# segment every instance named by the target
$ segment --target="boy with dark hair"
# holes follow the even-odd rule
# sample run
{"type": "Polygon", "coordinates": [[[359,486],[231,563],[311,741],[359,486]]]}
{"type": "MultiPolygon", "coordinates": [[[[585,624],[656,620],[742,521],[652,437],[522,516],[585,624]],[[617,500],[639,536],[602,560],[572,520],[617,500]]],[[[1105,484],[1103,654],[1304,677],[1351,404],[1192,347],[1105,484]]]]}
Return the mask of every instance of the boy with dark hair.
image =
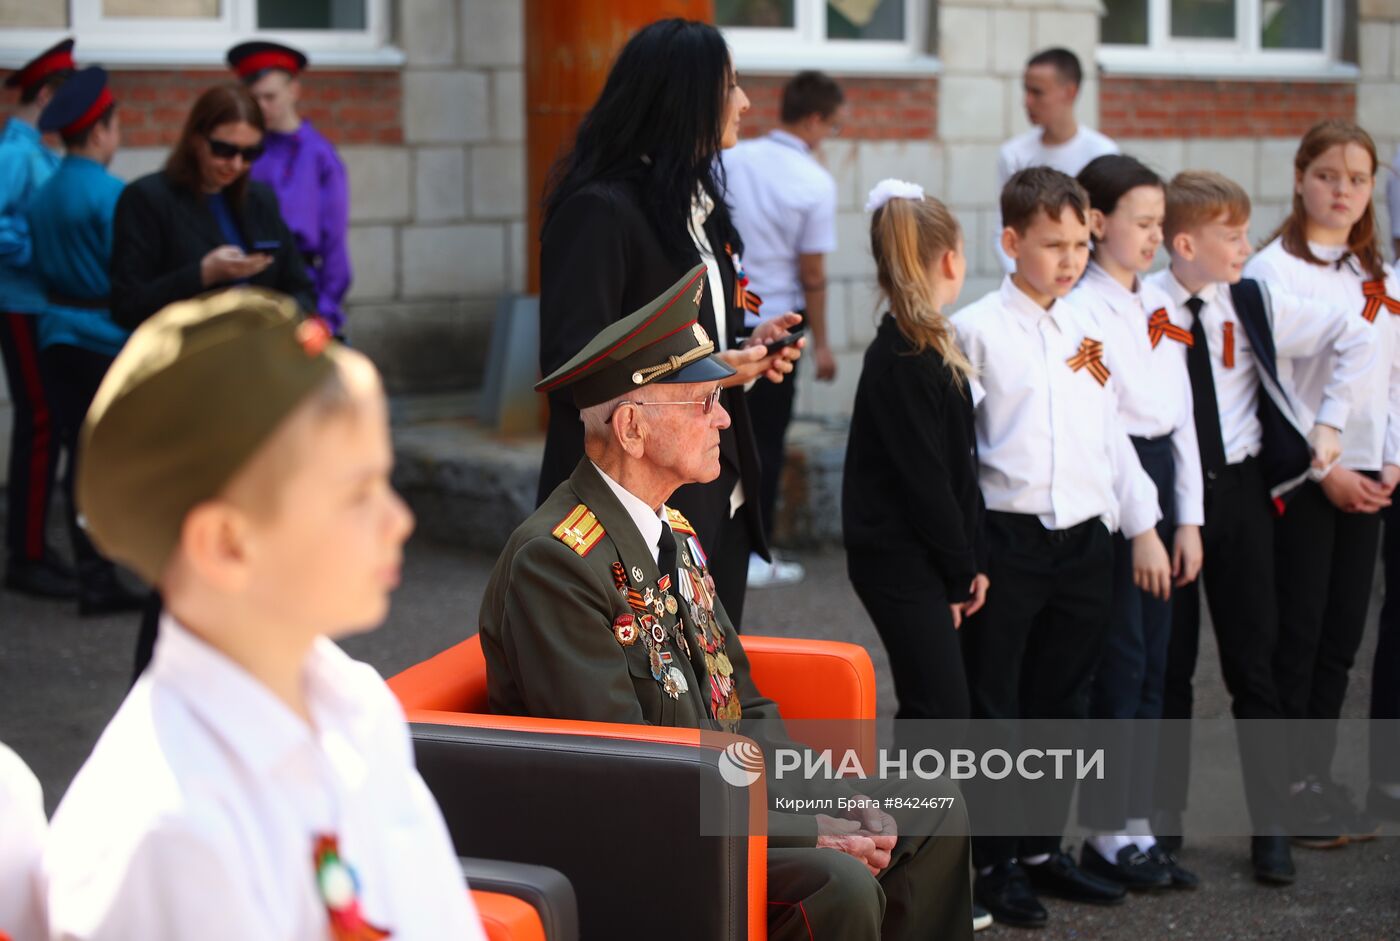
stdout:
{"type": "MultiPolygon", "coordinates": [[[[1002,246],[1017,267],[996,291],[953,316],[959,343],[974,368],[979,479],[986,505],[990,584],[985,606],[961,632],[974,718],[997,720],[1009,726],[1023,719],[1082,720],[1087,715],[1088,687],[1109,622],[1113,589],[1113,532],[1120,529],[1131,542],[1135,584],[1164,595],[1170,580],[1170,561],[1155,528],[1160,516],[1156,488],[1141,466],[1120,420],[1099,326],[1090,315],[1063,302],[1083,274],[1089,255],[1089,198],[1077,181],[1054,169],[1037,167],[1015,173],[1002,192],[1002,246]]],[[[975,899],[1000,922],[1036,927],[1048,920],[1037,891],[1092,904],[1115,904],[1124,898],[1124,886],[1082,871],[1059,842],[1073,792],[1073,781],[1044,779],[1029,784],[1007,782],[1014,795],[1002,807],[1036,807],[1035,829],[1050,836],[974,836],[975,899]]],[[[1022,820],[996,823],[1002,833],[1015,833],[1022,820]]]]}
{"type": "Polygon", "coordinates": [[[8,76],[4,87],[19,89],[19,105],[0,131],[0,344],[13,412],[7,490],[5,588],[41,597],[72,598],[76,588],[72,572],[47,545],[45,536],[59,449],[50,396],[42,381],[34,316],[43,310],[43,292],[31,269],[32,245],[25,213],[32,196],[58,166],[59,156],[43,145],[37,127],[38,118],[58,87],[73,71],[73,40],[65,39],[8,76]]]}
{"type": "Polygon", "coordinates": [[[392,461],[385,397],[376,370],[364,356],[334,343],[320,319],[305,321],[292,298],[244,287],[169,306],[139,327],[109,370],[84,424],[76,496],[95,544],[157,586],[166,605],[154,659],[112,719],[55,813],[43,865],[52,935],[76,941],[283,938],[484,938],[441,814],[417,772],[401,708],[376,672],[341,652],[332,639],[369,630],[384,620],[413,518],[389,484],[392,461]]]}
{"type": "MultiPolygon", "coordinates": [[[[1024,74],[1024,106],[1031,129],[1005,142],[1001,147],[998,160],[998,182],[1004,187],[1013,174],[1028,167],[1047,166],[1074,177],[1095,157],[1119,152],[1118,146],[1108,137],[1091,128],[1079,124],[1074,111],[1083,75],[1079,59],[1072,51],[1058,47],[1040,51],[1029,59],[1024,74]]],[[[1016,267],[1002,249],[998,238],[997,251],[1008,274],[1016,267]]]]}
{"type": "MultiPolygon", "coordinates": [[[[1347,330],[1347,311],[1299,299],[1241,275],[1251,251],[1248,235],[1251,206],[1244,188],[1217,172],[1189,171],[1178,174],[1168,185],[1164,232],[1171,258],[1170,267],[1149,277],[1173,302],[1170,318],[1194,337],[1186,356],[1204,481],[1204,580],[1225,681],[1235,719],[1282,720],[1284,713],[1276,687],[1273,660],[1279,630],[1275,586],[1273,519],[1290,493],[1312,476],[1321,477],[1341,455],[1340,434],[1348,418],[1353,383],[1367,370],[1372,353],[1363,332],[1347,330]],[[1324,355],[1331,351],[1333,370],[1315,417],[1289,395],[1279,378],[1279,361],[1324,355]]],[[[1284,817],[1288,772],[1286,743],[1274,736],[1278,721],[1241,725],[1240,746],[1246,796],[1253,829],[1251,853],[1255,879],[1271,886],[1290,883],[1295,875],[1284,817]]],[[[1164,693],[1164,719],[1190,719],[1200,623],[1199,582],[1183,586],[1174,602],[1164,693]]],[[[1158,812],[1154,833],[1179,836],[1189,773],[1189,740],[1176,723],[1164,727],[1154,795],[1158,812]]]]}
{"type": "Polygon", "coordinates": [[[130,333],[113,322],[109,310],[109,274],[114,214],[124,184],[106,169],[120,145],[120,123],[104,69],[89,66],[65,83],[39,117],[40,131],[61,136],[67,154],[55,173],[33,197],[27,215],[34,247],[33,267],[45,291],[45,311],[37,320],[41,364],[53,404],[59,438],[70,456],[65,475],[69,522],[77,570],[80,615],[89,616],[138,609],[145,599],[123,587],[112,564],[95,551],[74,513],[73,482],[81,424],[107,369],[130,333]]]}
{"type": "MultiPolygon", "coordinates": [[[[821,142],[839,133],[845,97],[835,80],[818,71],[803,71],[790,80],[783,90],[780,127],[758,140],[744,141],[722,155],[733,222],[744,242],[743,273],[769,313],[799,312],[808,328],[817,381],[830,382],[837,369],[827,330],[826,255],[836,249],[836,183],[820,159],[821,142]]],[[[785,437],[792,415],[796,392],[796,370],[786,383],[759,383],[747,394],[762,470],[759,505],[766,532],[772,534],[784,459],[785,437]]],[[[770,563],[753,551],[749,559],[748,588],[760,588],[799,581],[804,574],[801,564],[776,557],[770,563]]],[[[751,327],[762,321],[755,315],[746,315],[751,327]]]]}

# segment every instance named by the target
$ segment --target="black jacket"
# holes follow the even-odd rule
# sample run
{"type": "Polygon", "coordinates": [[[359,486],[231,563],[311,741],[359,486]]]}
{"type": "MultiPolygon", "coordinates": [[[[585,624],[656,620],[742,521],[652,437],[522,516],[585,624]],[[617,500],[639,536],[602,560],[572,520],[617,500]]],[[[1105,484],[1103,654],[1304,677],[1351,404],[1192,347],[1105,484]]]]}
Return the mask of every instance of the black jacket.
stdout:
{"type": "Polygon", "coordinates": [[[927,578],[929,566],[942,583],[950,603],[964,601],[975,574],[986,570],[983,531],[984,505],[978,481],[974,416],[970,390],[956,385],[953,374],[938,353],[930,349],[916,355],[891,315],[885,314],[866,353],[854,403],[844,469],[842,504],[843,539],[850,557],[879,556],[881,567],[927,578]]]}
{"type": "MultiPolygon", "coordinates": [[[[196,296],[221,285],[206,286],[201,283],[200,262],[208,252],[227,242],[202,194],[174,185],[162,170],[135,180],[125,188],[116,207],[111,264],[111,312],[115,321],[130,330],[170,303],[196,296]]],[[[243,205],[233,209],[247,245],[265,241],[281,242],[271,265],[248,282],[293,296],[304,310],[316,311],[314,293],[291,234],[281,216],[275,193],[263,184],[249,180],[243,205]]]]}
{"type": "MultiPolygon", "coordinates": [[[[541,241],[540,368],[547,376],[582,349],[601,329],[651,302],[701,260],[699,252],[680,262],[666,254],[641,207],[634,182],[598,182],[582,188],[556,209],[544,229],[541,241]]],[[[720,433],[721,472],[715,482],[683,486],[668,502],[691,521],[703,546],[717,547],[722,524],[729,518],[729,497],[736,482],[742,479],[746,500],[739,512],[746,515],[755,550],[767,557],[767,544],[759,511],[760,465],[744,391],[736,387],[724,390],[721,401],[731,417],[731,426],[720,433]]],[[[583,429],[569,388],[550,394],[550,414],[537,503],[542,501],[571,474],[583,454],[583,429]]],[[[730,347],[736,346],[744,314],[734,306],[734,272],[725,248],[726,240],[713,214],[705,229],[719,263],[726,298],[727,322],[723,327],[730,347]]],[[[718,336],[709,290],[704,292],[699,322],[713,336],[718,336]]]]}

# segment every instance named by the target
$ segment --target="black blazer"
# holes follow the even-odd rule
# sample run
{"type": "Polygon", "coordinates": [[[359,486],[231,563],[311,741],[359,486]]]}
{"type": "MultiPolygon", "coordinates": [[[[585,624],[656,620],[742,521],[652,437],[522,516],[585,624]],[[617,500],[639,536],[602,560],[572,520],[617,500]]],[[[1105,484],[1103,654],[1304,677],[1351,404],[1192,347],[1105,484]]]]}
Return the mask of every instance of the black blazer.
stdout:
{"type": "Polygon", "coordinates": [[[849,557],[916,579],[938,578],[950,603],[965,601],[974,575],[987,570],[983,536],[984,502],[979,488],[974,417],[970,389],[957,387],[953,374],[938,353],[930,349],[916,354],[890,314],[885,315],[866,353],[853,408],[843,478],[842,513],[843,537],[849,557]]]}
{"type": "MultiPolygon", "coordinates": [[[[599,331],[656,298],[701,260],[698,250],[681,262],[666,254],[641,206],[635,182],[620,181],[591,183],[567,199],[552,215],[541,237],[540,368],[547,376],[582,349],[599,331]]],[[[721,527],[729,517],[729,496],[740,479],[747,497],[743,507],[755,551],[767,557],[767,543],[759,510],[760,464],[743,388],[725,388],[721,401],[731,417],[731,426],[720,433],[721,472],[715,482],[683,486],[669,502],[691,521],[703,546],[718,547],[721,527]]],[[[538,496],[539,504],[570,475],[583,455],[583,429],[569,389],[549,394],[550,414],[538,496]]],[[[736,346],[744,312],[734,308],[734,271],[724,247],[726,241],[712,215],[705,230],[718,260],[727,301],[725,332],[730,348],[736,346]]],[[[718,335],[710,292],[704,292],[699,322],[713,337],[718,335]]]]}
{"type": "MultiPolygon", "coordinates": [[[[227,242],[201,194],[174,185],[162,170],[136,180],[125,188],[116,206],[111,264],[111,313],[116,322],[130,330],[170,303],[197,296],[220,285],[206,286],[201,283],[200,262],[206,254],[227,242]]],[[[281,216],[275,194],[266,185],[249,180],[243,207],[234,207],[234,213],[247,245],[262,241],[281,242],[270,266],[248,282],[292,295],[305,311],[316,311],[313,289],[291,234],[281,216]]]]}

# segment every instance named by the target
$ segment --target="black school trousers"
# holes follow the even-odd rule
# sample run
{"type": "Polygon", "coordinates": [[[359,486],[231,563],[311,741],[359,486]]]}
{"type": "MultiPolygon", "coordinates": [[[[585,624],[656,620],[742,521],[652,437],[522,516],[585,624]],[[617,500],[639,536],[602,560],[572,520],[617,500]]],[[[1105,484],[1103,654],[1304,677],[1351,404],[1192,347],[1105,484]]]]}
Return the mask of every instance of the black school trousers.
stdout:
{"type": "MultiPolygon", "coordinates": [[[[960,632],[974,720],[1059,719],[1066,731],[1088,715],[1090,682],[1111,617],[1113,546],[1109,531],[1097,517],[1065,530],[1047,530],[1035,515],[987,512],[990,588],[984,609],[965,623],[960,632]]],[[[996,829],[1004,835],[1025,831],[1017,825],[1034,818],[1039,836],[973,836],[973,863],[980,869],[1015,858],[1057,852],[1074,790],[1073,779],[1020,781],[1013,775],[985,793],[996,794],[997,813],[1022,814],[1021,820],[997,820],[996,829]]],[[[966,790],[974,835],[979,829],[979,805],[990,815],[988,804],[975,799],[976,788],[966,790]]],[[[1044,743],[1012,741],[1010,747],[1045,747],[1044,743]]]]}
{"type": "Polygon", "coordinates": [[[1294,782],[1313,776],[1328,782],[1337,742],[1337,723],[1365,625],[1380,536],[1380,514],[1345,513],[1330,502],[1319,485],[1310,481],[1301,487],[1275,525],[1275,559],[1280,633],[1273,663],[1280,701],[1286,718],[1304,720],[1289,737],[1289,773],[1294,782]]]}
{"type": "Polygon", "coordinates": [[[58,437],[69,456],[62,482],[67,499],[67,520],[80,579],[90,575],[95,568],[109,569],[111,564],[99,554],[78,522],[74,494],[76,468],[79,460],[78,447],[81,429],[88,410],[108,369],[114,360],[113,356],[67,344],[55,344],[40,351],[40,361],[52,405],[58,437]]]}
{"type": "MultiPolygon", "coordinates": [[[[1205,482],[1204,566],[1201,579],[1175,592],[1164,692],[1163,719],[1190,720],[1193,707],[1193,676],[1198,654],[1201,615],[1200,584],[1203,580],[1225,681],[1239,733],[1245,793],[1255,834],[1281,833],[1283,797],[1287,787],[1287,749],[1278,736],[1280,722],[1262,723],[1242,720],[1280,720],[1283,716],[1273,670],[1278,633],[1274,562],[1274,519],[1271,499],[1255,458],[1229,465],[1205,482]]],[[[1167,722],[1161,730],[1154,802],[1158,808],[1178,814],[1186,809],[1190,765],[1190,733],[1186,722],[1167,722]]]]}
{"type": "Polygon", "coordinates": [[[1385,600],[1380,613],[1378,633],[1372,677],[1370,712],[1370,722],[1370,778],[1373,783],[1400,784],[1400,501],[1385,510],[1382,552],[1384,564],[1385,600]]]}

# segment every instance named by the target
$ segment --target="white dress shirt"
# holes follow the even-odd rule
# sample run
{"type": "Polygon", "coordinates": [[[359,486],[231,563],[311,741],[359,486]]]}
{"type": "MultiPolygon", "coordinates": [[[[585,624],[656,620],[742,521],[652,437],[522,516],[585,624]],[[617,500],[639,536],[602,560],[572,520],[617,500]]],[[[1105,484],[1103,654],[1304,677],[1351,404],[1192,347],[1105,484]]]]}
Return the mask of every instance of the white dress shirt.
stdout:
{"type": "Polygon", "coordinates": [[[1092,260],[1082,279],[1067,300],[1090,314],[1102,328],[1106,359],[1118,398],[1118,411],[1125,429],[1133,437],[1155,439],[1170,436],[1174,466],[1174,497],[1177,525],[1204,525],[1204,489],[1184,342],[1162,334],[1154,348],[1148,322],[1155,311],[1164,310],[1173,324],[1190,332],[1189,320],[1156,285],[1138,280],[1136,291],[1127,289],[1092,260]]]}
{"type": "MultiPolygon", "coordinates": [[[[1359,335],[1374,351],[1374,359],[1353,386],[1352,406],[1342,438],[1342,465],[1353,470],[1379,471],[1385,463],[1400,464],[1400,318],[1382,305],[1371,322],[1361,315],[1367,305],[1362,286],[1369,278],[1341,246],[1309,245],[1314,255],[1326,263],[1319,266],[1286,252],[1280,239],[1276,239],[1249,260],[1244,273],[1305,301],[1343,307],[1348,331],[1359,335]]],[[[1292,395],[1311,411],[1319,410],[1333,371],[1333,358],[1330,349],[1322,354],[1280,363],[1281,380],[1292,395]]],[[[1400,281],[1388,264],[1385,268],[1386,295],[1400,300],[1400,281]]]]}
{"type": "MultiPolygon", "coordinates": [[[[1120,152],[1118,145],[1110,138],[1092,128],[1080,125],[1074,137],[1058,145],[1048,146],[1043,141],[1044,129],[1037,126],[1003,143],[998,154],[998,191],[1017,172],[1028,167],[1043,166],[1050,167],[1073,177],[1096,157],[1120,152]]],[[[993,235],[994,248],[1003,265],[1004,271],[1011,274],[1015,269],[1014,261],[1001,249],[1001,226],[996,226],[993,235]]]]}
{"type": "Polygon", "coordinates": [[[145,941],[305,941],[329,938],[329,924],[313,865],[314,840],[321,834],[337,835],[343,860],[358,872],[360,905],[367,920],[402,941],[446,938],[484,941],[484,933],[469,897],[441,813],[414,766],[408,730],[397,702],[372,667],[354,661],[327,639],[317,640],[303,674],[312,725],[300,719],[262,684],[167,615],[162,620],[152,665],[127,696],[55,813],[44,864],[51,928],[54,939],[141,939],[145,941]]]}
{"type": "MultiPolygon", "coordinates": [[[[1279,370],[1281,391],[1286,395],[1300,434],[1306,435],[1315,424],[1326,424],[1341,431],[1346,428],[1355,384],[1368,368],[1373,355],[1360,331],[1347,331],[1344,310],[1301,299],[1261,281],[1279,370]],[[1329,355],[1333,366],[1316,407],[1298,400],[1288,389],[1289,360],[1329,355]]],[[[1208,344],[1227,461],[1233,464],[1258,454],[1262,443],[1262,427],[1257,416],[1260,381],[1258,367],[1245,330],[1235,310],[1228,284],[1208,284],[1198,295],[1205,303],[1201,315],[1208,344]],[[1227,367],[1224,361],[1225,324],[1233,325],[1234,368],[1227,367]]],[[[1148,277],[1166,292],[1189,323],[1190,315],[1184,304],[1191,295],[1167,268],[1148,277]]]]}
{"type": "Polygon", "coordinates": [[[726,197],[734,223],[744,242],[743,265],[753,291],[763,299],[765,309],[773,313],[805,309],[806,302],[799,275],[799,255],[832,253],[837,249],[836,226],[837,189],[834,178],[817,160],[803,140],[779,128],[760,138],[744,141],[722,154],[726,183],[726,197]]]}
{"type": "Polygon", "coordinates": [[[980,466],[979,480],[988,510],[1035,515],[1047,529],[1063,530],[1097,517],[1112,531],[1120,528],[1130,539],[1152,528],[1161,517],[1155,485],[1143,470],[1119,418],[1113,380],[1102,386],[1086,367],[1074,371],[1067,362],[1079,352],[1084,339],[1103,340],[1091,316],[1059,300],[1044,310],[1016,287],[1008,275],[1001,287],[953,316],[959,344],[974,366],[986,395],[975,409],[980,466]]]}
{"type": "Polygon", "coordinates": [[[0,936],[7,936],[13,941],[42,941],[48,937],[44,915],[43,895],[40,888],[39,871],[47,827],[40,784],[28,767],[11,749],[0,742],[0,936]]]}
{"type": "Polygon", "coordinates": [[[663,520],[662,515],[666,509],[664,504],[660,512],[652,510],[645,502],[622,486],[595,463],[590,462],[619,501],[637,528],[643,540],[650,548],[654,563],[658,560],[660,539],[663,531],[663,520]]]}

